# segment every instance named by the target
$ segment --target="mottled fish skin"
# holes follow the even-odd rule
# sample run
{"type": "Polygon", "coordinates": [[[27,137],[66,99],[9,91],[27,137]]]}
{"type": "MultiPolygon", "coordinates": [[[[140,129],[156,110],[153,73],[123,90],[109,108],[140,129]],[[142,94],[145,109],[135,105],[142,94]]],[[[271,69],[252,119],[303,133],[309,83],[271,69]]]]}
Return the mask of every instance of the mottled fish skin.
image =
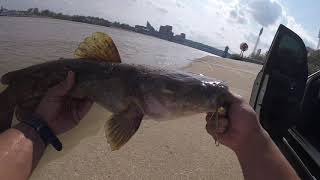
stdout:
{"type": "Polygon", "coordinates": [[[69,94],[73,97],[78,98],[88,98],[99,104],[113,113],[112,117],[106,121],[105,128],[106,136],[112,150],[116,150],[123,146],[135,133],[138,129],[144,116],[148,116],[154,119],[167,119],[196,113],[211,112],[219,112],[214,115],[225,115],[229,105],[231,104],[231,95],[227,87],[221,82],[202,76],[155,68],[139,65],[122,64],[119,53],[111,37],[102,32],[96,32],[79,44],[75,52],[76,59],[63,59],[32,66],[24,69],[8,73],[3,76],[1,80],[2,83],[8,85],[7,89],[0,94],[0,132],[10,128],[13,113],[15,108],[18,119],[23,118],[25,112],[33,112],[42,98],[45,92],[51,87],[65,79],[69,70],[73,71],[76,75],[76,80],[75,85],[69,94]],[[222,108],[224,111],[217,111],[222,108]]]}
{"type": "Polygon", "coordinates": [[[69,70],[75,72],[76,76],[76,84],[72,92],[72,96],[79,97],[87,97],[113,112],[121,112],[127,105],[129,101],[133,101],[138,104],[144,114],[154,118],[162,118],[180,116],[187,114],[194,113],[210,112],[215,110],[219,106],[224,106],[228,100],[229,92],[227,87],[222,82],[213,80],[206,77],[174,71],[170,71],[163,69],[159,69],[141,65],[134,65],[92,61],[89,59],[76,60],[74,59],[54,61],[33,66],[17,71],[5,74],[2,78],[2,83],[10,85],[12,96],[16,104],[21,104],[26,103],[32,99],[42,97],[45,92],[51,87],[64,79],[69,70]]]}

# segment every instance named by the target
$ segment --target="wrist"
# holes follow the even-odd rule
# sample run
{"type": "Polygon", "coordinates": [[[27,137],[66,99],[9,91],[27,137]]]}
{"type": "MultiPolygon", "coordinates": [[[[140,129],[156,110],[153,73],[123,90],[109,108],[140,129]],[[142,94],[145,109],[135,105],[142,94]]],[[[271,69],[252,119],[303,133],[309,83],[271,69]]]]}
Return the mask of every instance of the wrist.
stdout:
{"type": "Polygon", "coordinates": [[[24,137],[28,139],[35,145],[41,148],[45,149],[46,145],[47,146],[45,142],[42,139],[38,133],[31,127],[23,123],[19,123],[13,127],[15,129],[21,133],[22,133],[24,137]]]}
{"type": "Polygon", "coordinates": [[[241,142],[243,143],[239,143],[236,147],[232,148],[234,152],[235,152],[237,156],[247,153],[256,152],[257,148],[261,149],[265,149],[272,141],[268,133],[262,128],[261,129],[261,130],[256,131],[256,132],[249,135],[241,142]]]}
{"type": "MultiPolygon", "coordinates": [[[[24,152],[22,156],[21,157],[17,157],[18,159],[23,158],[27,158],[27,157],[31,158],[27,160],[32,160],[32,164],[31,169],[34,169],[42,156],[47,146],[41,138],[39,134],[31,127],[23,123],[19,123],[13,127],[11,132],[16,133],[20,138],[21,136],[20,141],[23,145],[19,147],[19,151],[24,152]]],[[[28,164],[29,164],[30,167],[30,161],[28,164]]]]}
{"type": "Polygon", "coordinates": [[[39,116],[35,114],[30,114],[27,120],[26,121],[22,121],[24,124],[34,129],[34,130],[39,136],[45,144],[51,144],[57,151],[61,151],[62,149],[62,145],[60,141],[50,128],[48,126],[46,122],[39,116]]]}

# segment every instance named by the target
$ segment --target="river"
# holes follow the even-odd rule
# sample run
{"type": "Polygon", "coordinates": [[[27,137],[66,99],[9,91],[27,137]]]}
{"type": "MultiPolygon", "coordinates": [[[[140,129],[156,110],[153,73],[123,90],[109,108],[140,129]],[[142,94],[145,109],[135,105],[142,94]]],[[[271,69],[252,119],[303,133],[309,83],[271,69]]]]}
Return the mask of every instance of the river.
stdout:
{"type": "Polygon", "coordinates": [[[17,17],[0,17],[0,75],[9,71],[19,69],[34,64],[61,58],[68,58],[73,57],[73,53],[79,43],[86,37],[95,32],[99,31],[108,33],[114,40],[119,50],[123,62],[128,63],[144,64],[169,68],[177,68],[185,66],[194,59],[205,56],[210,54],[195,49],[152,37],[136,33],[118,29],[87,24],[83,23],[43,18],[17,17]]]}

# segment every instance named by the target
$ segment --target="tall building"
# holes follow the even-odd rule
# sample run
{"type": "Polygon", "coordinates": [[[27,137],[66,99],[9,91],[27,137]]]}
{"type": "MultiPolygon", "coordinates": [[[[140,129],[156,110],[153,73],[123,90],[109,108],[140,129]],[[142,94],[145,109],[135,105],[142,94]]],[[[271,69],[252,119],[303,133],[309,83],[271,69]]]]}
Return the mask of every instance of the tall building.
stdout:
{"type": "Polygon", "coordinates": [[[256,42],[253,50],[251,56],[255,56],[256,55],[256,51],[259,43],[260,42],[260,38],[263,32],[263,26],[260,31],[256,42]]]}
{"type": "Polygon", "coordinates": [[[147,23],[146,28],[150,31],[154,32],[155,30],[155,29],[147,20],[147,23]]]}
{"type": "Polygon", "coordinates": [[[182,33],[180,34],[181,38],[186,39],[186,37],[185,33],[182,33]]]}
{"type": "Polygon", "coordinates": [[[185,39],[186,41],[186,37],[185,33],[180,33],[182,34],[176,35],[174,36],[173,39],[175,42],[184,43],[185,39]]]}
{"type": "Polygon", "coordinates": [[[261,53],[261,49],[258,49],[256,55],[256,56],[260,56],[261,53]]]}
{"type": "Polygon", "coordinates": [[[172,37],[173,33],[172,30],[172,26],[167,25],[165,26],[160,26],[159,33],[166,35],[170,35],[169,36],[171,35],[172,37]]]}
{"type": "Polygon", "coordinates": [[[165,26],[160,26],[159,32],[160,36],[160,38],[170,40],[173,38],[174,33],[172,31],[173,27],[172,29],[172,26],[167,25],[165,26]]]}
{"type": "Polygon", "coordinates": [[[9,10],[7,9],[2,6],[1,5],[0,12],[4,12],[9,10]]]}

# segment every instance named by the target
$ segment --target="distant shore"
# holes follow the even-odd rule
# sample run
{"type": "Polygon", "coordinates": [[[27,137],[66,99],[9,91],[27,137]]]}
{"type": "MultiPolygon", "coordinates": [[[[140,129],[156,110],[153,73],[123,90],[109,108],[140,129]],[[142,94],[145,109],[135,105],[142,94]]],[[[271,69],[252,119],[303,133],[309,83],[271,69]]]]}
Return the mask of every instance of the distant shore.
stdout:
{"type": "Polygon", "coordinates": [[[201,43],[187,39],[185,33],[177,34],[175,35],[173,31],[173,27],[169,25],[161,26],[160,27],[158,32],[147,20],[146,26],[136,25],[134,27],[129,25],[129,24],[117,22],[111,22],[105,19],[97,17],[87,16],[73,15],[69,15],[58,13],[48,10],[43,10],[41,11],[37,8],[30,8],[26,11],[10,10],[1,7],[0,12],[0,16],[4,16],[27,17],[45,17],[64,20],[79,22],[109,27],[113,27],[127,30],[147,35],[156,37],[162,39],[176,43],[187,46],[203,51],[216,55],[223,57],[227,57],[231,55],[227,51],[223,50],[201,43]]]}
{"type": "Polygon", "coordinates": [[[216,55],[225,58],[229,58],[235,60],[243,61],[262,65],[264,62],[260,57],[260,60],[245,57],[241,57],[237,54],[231,54],[228,52],[229,48],[227,45],[224,50],[218,49],[214,47],[187,39],[186,34],[182,33],[175,36],[172,30],[174,28],[168,25],[160,26],[159,31],[154,28],[147,20],[146,26],[136,25],[134,27],[124,23],[116,22],[111,22],[107,20],[102,18],[89,16],[69,15],[53,12],[49,10],[45,10],[39,11],[38,8],[30,8],[26,11],[9,10],[1,7],[0,12],[0,16],[21,17],[42,18],[46,18],[63,20],[83,23],[101,26],[110,27],[116,28],[124,30],[138,33],[158,38],[186,46],[216,55]]]}

